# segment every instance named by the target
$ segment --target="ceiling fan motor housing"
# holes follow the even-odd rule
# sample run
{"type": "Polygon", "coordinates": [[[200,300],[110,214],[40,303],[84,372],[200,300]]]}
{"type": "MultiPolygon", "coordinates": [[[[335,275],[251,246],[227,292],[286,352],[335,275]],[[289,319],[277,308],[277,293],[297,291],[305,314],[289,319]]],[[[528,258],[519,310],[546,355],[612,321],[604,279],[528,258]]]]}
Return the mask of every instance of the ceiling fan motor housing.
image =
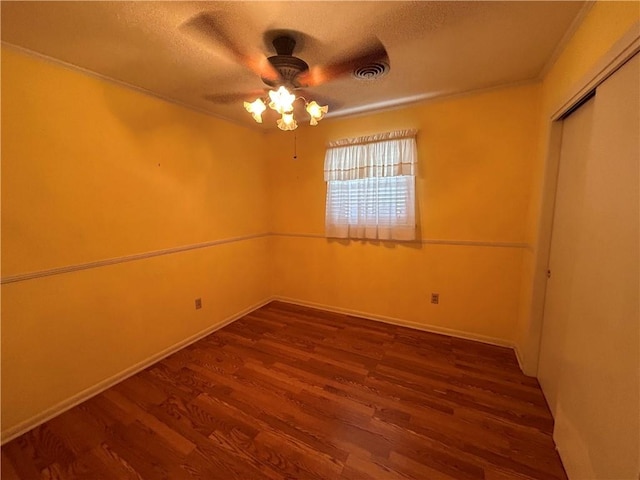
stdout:
{"type": "Polygon", "coordinates": [[[271,64],[280,74],[280,79],[275,81],[262,77],[263,82],[269,86],[274,87],[282,85],[289,87],[296,88],[300,86],[296,81],[296,77],[301,73],[309,69],[308,64],[301,59],[292,55],[294,49],[296,45],[296,41],[293,37],[286,35],[282,35],[275,38],[272,42],[277,54],[268,58],[268,60],[271,64]]]}
{"type": "Polygon", "coordinates": [[[262,77],[263,82],[271,87],[278,86],[282,84],[286,86],[295,87],[299,86],[296,81],[296,77],[302,72],[308,70],[309,67],[307,63],[297,57],[285,55],[277,55],[268,58],[269,61],[280,74],[280,79],[275,81],[262,77]]]}

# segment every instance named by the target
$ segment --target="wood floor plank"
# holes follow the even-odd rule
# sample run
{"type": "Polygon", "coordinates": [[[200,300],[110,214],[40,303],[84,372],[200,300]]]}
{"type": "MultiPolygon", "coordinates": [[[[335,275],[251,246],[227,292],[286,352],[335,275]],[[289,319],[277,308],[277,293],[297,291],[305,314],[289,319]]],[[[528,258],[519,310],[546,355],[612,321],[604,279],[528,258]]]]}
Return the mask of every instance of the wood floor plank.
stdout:
{"type": "Polygon", "coordinates": [[[1,455],[0,468],[1,478],[8,480],[19,480],[20,477],[13,464],[9,458],[7,453],[2,450],[1,455]]]}
{"type": "MultiPolygon", "coordinates": [[[[380,479],[391,480],[409,480],[417,478],[426,478],[424,477],[418,477],[414,476],[415,472],[408,476],[397,471],[392,467],[384,464],[387,462],[382,461],[378,458],[373,459],[354,454],[349,456],[349,458],[340,478],[346,480],[376,480],[380,479]]],[[[421,475],[424,471],[421,468],[421,475]]]]}
{"type": "Polygon", "coordinates": [[[12,441],[2,447],[2,478],[27,480],[44,479],[99,479],[314,480],[567,480],[552,439],[553,421],[536,379],[523,376],[510,349],[274,301],[12,441]]]}

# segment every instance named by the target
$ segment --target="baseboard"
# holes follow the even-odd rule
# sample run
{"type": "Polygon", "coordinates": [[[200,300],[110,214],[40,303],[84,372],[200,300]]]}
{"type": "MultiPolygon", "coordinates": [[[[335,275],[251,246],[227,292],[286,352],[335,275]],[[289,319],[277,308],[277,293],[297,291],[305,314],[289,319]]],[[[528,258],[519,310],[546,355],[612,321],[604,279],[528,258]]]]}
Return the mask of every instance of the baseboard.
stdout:
{"type": "Polygon", "coordinates": [[[205,329],[122,371],[88,388],[28,419],[16,425],[1,432],[0,444],[4,444],[55,417],[102,392],[183,348],[226,326],[236,320],[254,311],[274,300],[270,297],[228,317],[220,322],[205,329]]]}
{"type": "Polygon", "coordinates": [[[527,375],[524,366],[524,362],[522,358],[519,350],[516,343],[515,345],[514,343],[513,348],[520,370],[526,375],[529,376],[534,376],[535,378],[535,375],[527,375]]]}
{"type": "Polygon", "coordinates": [[[515,345],[513,343],[503,339],[477,334],[431,325],[426,325],[419,323],[397,318],[378,315],[375,314],[321,304],[280,296],[274,296],[272,300],[338,313],[350,315],[381,322],[449,336],[476,341],[487,344],[515,349],[515,345]]]}
{"type": "Polygon", "coordinates": [[[383,316],[361,311],[337,307],[280,296],[272,296],[245,309],[181,341],[117,374],[94,385],[7,430],[2,430],[0,444],[4,444],[102,392],[183,348],[230,324],[234,321],[264,306],[273,301],[278,301],[338,313],[351,315],[371,320],[450,336],[513,349],[519,365],[522,371],[522,362],[516,346],[511,342],[498,338],[430,325],[426,325],[419,323],[393,317],[383,316]]]}

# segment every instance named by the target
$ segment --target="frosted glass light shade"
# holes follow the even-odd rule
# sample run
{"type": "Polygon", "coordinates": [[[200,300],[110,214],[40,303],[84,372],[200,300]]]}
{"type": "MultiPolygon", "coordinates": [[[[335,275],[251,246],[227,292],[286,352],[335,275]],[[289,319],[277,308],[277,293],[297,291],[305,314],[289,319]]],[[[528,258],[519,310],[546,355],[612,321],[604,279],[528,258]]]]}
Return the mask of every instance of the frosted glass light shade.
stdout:
{"type": "Polygon", "coordinates": [[[248,103],[250,102],[244,102],[244,106],[247,111],[252,114],[252,116],[257,123],[262,123],[262,119],[261,114],[266,110],[266,106],[262,100],[258,98],[254,102],[248,103]]]}
{"type": "Polygon", "coordinates": [[[277,124],[280,129],[284,131],[295,130],[298,126],[296,121],[293,116],[293,113],[283,113],[282,118],[277,120],[277,124]]]}
{"type": "Polygon", "coordinates": [[[277,91],[269,90],[269,95],[271,102],[269,103],[269,107],[274,110],[281,114],[289,113],[293,111],[293,103],[296,99],[295,95],[290,93],[284,86],[280,86],[277,91]]]}
{"type": "Polygon", "coordinates": [[[328,106],[321,106],[315,101],[307,103],[305,108],[307,112],[310,116],[310,125],[314,126],[317,125],[319,120],[321,120],[328,111],[328,106]]]}

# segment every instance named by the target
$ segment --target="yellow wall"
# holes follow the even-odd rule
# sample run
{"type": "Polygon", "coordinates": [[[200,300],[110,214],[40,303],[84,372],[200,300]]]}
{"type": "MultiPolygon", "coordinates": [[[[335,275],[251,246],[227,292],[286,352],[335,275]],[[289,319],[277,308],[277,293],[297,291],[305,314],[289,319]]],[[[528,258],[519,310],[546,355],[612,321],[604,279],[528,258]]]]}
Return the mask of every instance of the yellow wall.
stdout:
{"type": "Polygon", "coordinates": [[[572,88],[578,83],[610,48],[617,41],[640,19],[640,3],[636,1],[610,1],[602,0],[595,3],[552,67],[543,80],[543,102],[544,114],[547,118],[558,108],[572,88]]]}
{"type": "Polygon", "coordinates": [[[2,285],[2,437],[124,371],[274,296],[509,344],[515,341],[529,364],[536,364],[535,281],[545,164],[550,110],[638,17],[637,2],[597,3],[542,83],[498,89],[350,119],[324,119],[318,127],[297,129],[298,160],[293,160],[293,134],[276,131],[263,135],[4,48],[2,52],[2,278],[235,237],[256,237],[213,246],[2,285]],[[417,187],[420,243],[337,242],[323,238],[325,186],[322,176],[325,143],[335,139],[406,128],[418,128],[419,168],[417,187]],[[440,305],[429,304],[431,291],[441,293],[440,305]],[[193,301],[202,297],[204,309],[195,311],[193,301]]]}
{"type": "Polygon", "coordinates": [[[236,237],[254,238],[145,259],[11,283],[2,285],[2,437],[72,397],[269,298],[270,288],[267,271],[268,225],[266,172],[262,157],[263,135],[5,48],[2,52],[2,278],[236,237]],[[195,311],[194,298],[202,298],[203,309],[195,311]]]}
{"type": "Polygon", "coordinates": [[[535,156],[539,113],[539,85],[525,85],[430,102],[408,108],[348,119],[325,119],[317,127],[300,129],[297,134],[298,160],[293,160],[293,136],[275,132],[268,134],[272,239],[273,244],[272,271],[275,295],[303,302],[392,319],[420,326],[451,331],[508,344],[515,340],[522,258],[525,248],[526,215],[530,197],[530,170],[535,156]],[[323,164],[326,142],[335,139],[404,128],[418,128],[419,172],[417,182],[417,212],[420,238],[428,243],[345,242],[323,239],[325,188],[323,164]],[[440,305],[430,304],[430,292],[440,293],[440,305]],[[433,244],[428,241],[442,241],[446,244],[433,244]]]}
{"type": "Polygon", "coordinates": [[[554,205],[547,199],[554,197],[557,165],[549,159],[551,128],[551,117],[569,98],[582,80],[596,65],[606,52],[631,28],[640,20],[640,3],[635,1],[596,1],[551,68],[543,78],[541,100],[541,116],[538,137],[539,151],[532,164],[531,189],[532,195],[529,210],[527,214],[526,241],[535,247],[524,253],[522,287],[516,343],[526,374],[535,375],[537,370],[538,354],[546,284],[546,264],[548,257],[548,244],[551,226],[550,211],[554,205]]]}

